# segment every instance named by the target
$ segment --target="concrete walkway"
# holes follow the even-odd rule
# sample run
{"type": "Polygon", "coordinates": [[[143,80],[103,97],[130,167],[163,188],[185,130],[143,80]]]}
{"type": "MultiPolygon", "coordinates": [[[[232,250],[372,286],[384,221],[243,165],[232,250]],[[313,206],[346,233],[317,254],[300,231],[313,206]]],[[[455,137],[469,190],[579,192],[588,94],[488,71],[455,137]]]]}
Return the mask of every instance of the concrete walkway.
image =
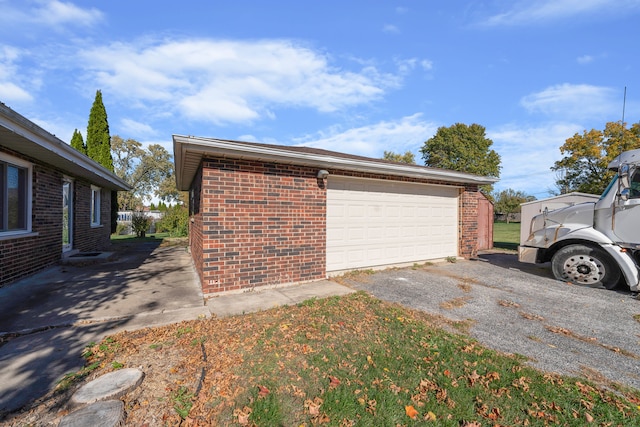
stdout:
{"type": "Polygon", "coordinates": [[[323,281],[283,288],[214,297],[205,302],[200,290],[197,276],[189,255],[184,247],[175,246],[161,247],[159,240],[140,243],[115,243],[113,259],[89,265],[58,265],[0,289],[0,422],[7,413],[15,411],[52,390],[65,374],[78,371],[84,364],[81,354],[87,344],[100,341],[107,335],[124,330],[134,330],[152,326],[158,326],[215,315],[219,317],[267,309],[279,305],[297,303],[310,298],[344,294],[354,291],[333,282],[323,281]]]}

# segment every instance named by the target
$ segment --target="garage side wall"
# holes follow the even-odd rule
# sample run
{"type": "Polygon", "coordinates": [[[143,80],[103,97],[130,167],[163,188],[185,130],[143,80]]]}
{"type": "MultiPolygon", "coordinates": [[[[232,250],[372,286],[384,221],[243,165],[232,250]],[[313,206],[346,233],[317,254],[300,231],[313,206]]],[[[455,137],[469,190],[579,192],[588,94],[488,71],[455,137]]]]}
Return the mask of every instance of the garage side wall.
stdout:
{"type": "Polygon", "coordinates": [[[460,200],[460,218],[459,222],[460,250],[460,255],[466,258],[476,257],[478,249],[478,198],[481,196],[476,185],[471,186],[465,186],[461,193],[460,200]]]}
{"type": "Polygon", "coordinates": [[[201,285],[204,282],[204,270],[203,255],[205,251],[203,240],[203,218],[204,214],[201,208],[203,202],[202,179],[202,168],[200,168],[193,181],[189,196],[190,200],[189,204],[190,208],[189,242],[189,246],[194,265],[199,276],[201,285]]]}
{"type": "Polygon", "coordinates": [[[200,213],[202,224],[202,260],[200,265],[203,290],[204,294],[226,291],[236,291],[254,287],[293,283],[325,278],[326,224],[326,191],[321,180],[316,179],[317,168],[215,158],[202,161],[202,189],[200,213]]]}

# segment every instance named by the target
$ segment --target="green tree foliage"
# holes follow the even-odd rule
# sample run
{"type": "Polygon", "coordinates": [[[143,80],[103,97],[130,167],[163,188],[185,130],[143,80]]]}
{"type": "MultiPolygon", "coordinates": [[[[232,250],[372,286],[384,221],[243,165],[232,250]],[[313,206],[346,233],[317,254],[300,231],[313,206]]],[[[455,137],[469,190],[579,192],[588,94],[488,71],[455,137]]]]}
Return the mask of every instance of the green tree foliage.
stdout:
{"type": "Polygon", "coordinates": [[[520,212],[520,204],[535,200],[534,196],[527,195],[523,192],[514,190],[510,188],[497,193],[493,197],[495,201],[494,204],[495,213],[505,214],[507,223],[510,221],[510,217],[515,213],[520,212]]]}
{"type": "Polygon", "coordinates": [[[593,129],[573,136],[565,141],[564,145],[560,147],[560,152],[564,157],[555,163],[551,169],[557,172],[556,186],[564,193],[574,191],[601,195],[615,173],[607,170],[608,164],[623,151],[640,148],[640,122],[632,125],[630,129],[620,122],[608,122],[603,131],[593,129]]]}
{"type": "Polygon", "coordinates": [[[91,108],[88,122],[86,140],[87,155],[91,158],[95,160],[109,170],[114,172],[113,161],[111,155],[110,137],[108,120],[106,110],[103,103],[101,90],[96,91],[95,99],[91,108]]]}
{"type": "Polygon", "coordinates": [[[87,153],[87,149],[82,136],[81,132],[80,132],[76,129],[75,129],[72,137],[70,145],[75,149],[80,152],[86,155],[87,153]]]}
{"type": "MultiPolygon", "coordinates": [[[[110,171],[114,172],[113,161],[111,154],[109,126],[106,110],[103,103],[101,90],[97,90],[95,98],[92,106],[90,112],[87,129],[86,144],[86,154],[110,171]]],[[[111,232],[115,233],[117,229],[118,195],[117,191],[111,191],[111,232]]]]}
{"type": "Polygon", "coordinates": [[[411,151],[407,151],[403,154],[396,153],[391,151],[384,151],[383,159],[401,163],[415,164],[415,155],[411,151]]]}
{"type": "Polygon", "coordinates": [[[169,152],[158,144],[152,144],[146,150],[138,141],[131,139],[125,140],[116,135],[112,138],[111,145],[114,156],[114,165],[115,173],[132,187],[132,191],[119,193],[119,204],[126,210],[134,210],[148,200],[155,196],[165,201],[172,202],[180,200],[175,181],[172,158],[169,152]]]}
{"type": "Polygon", "coordinates": [[[188,235],[189,229],[189,215],[188,208],[184,205],[175,205],[170,207],[165,206],[164,215],[160,220],[156,222],[156,232],[169,232],[171,237],[184,237],[188,235]]]}
{"type": "MultiPolygon", "coordinates": [[[[468,125],[457,123],[449,127],[440,127],[434,136],[425,142],[421,150],[424,162],[427,166],[454,170],[488,177],[499,178],[501,166],[500,165],[501,159],[498,153],[491,149],[493,141],[486,137],[485,128],[477,124],[468,125]]],[[[491,194],[492,186],[488,185],[481,188],[485,194],[491,194]]]]}

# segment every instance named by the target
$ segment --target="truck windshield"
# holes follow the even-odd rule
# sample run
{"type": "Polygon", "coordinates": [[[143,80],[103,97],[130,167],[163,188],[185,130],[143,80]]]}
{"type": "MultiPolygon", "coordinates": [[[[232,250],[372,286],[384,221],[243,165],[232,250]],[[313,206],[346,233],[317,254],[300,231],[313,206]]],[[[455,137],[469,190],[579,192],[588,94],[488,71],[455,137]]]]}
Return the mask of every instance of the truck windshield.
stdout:
{"type": "Polygon", "coordinates": [[[616,174],[611,181],[602,194],[600,198],[601,199],[603,199],[608,193],[612,188],[617,181],[618,177],[618,175],[616,174]]]}

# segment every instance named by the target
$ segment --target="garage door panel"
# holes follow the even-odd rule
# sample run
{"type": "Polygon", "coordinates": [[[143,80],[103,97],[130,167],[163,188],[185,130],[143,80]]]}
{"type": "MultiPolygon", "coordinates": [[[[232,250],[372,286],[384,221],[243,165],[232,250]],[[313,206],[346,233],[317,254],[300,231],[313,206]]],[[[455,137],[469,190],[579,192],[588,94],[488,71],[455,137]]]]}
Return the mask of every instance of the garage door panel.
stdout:
{"type": "Polygon", "coordinates": [[[331,177],[328,182],[327,201],[327,272],[416,261],[457,255],[457,240],[458,192],[456,188],[407,183],[339,177],[331,177]]]}

